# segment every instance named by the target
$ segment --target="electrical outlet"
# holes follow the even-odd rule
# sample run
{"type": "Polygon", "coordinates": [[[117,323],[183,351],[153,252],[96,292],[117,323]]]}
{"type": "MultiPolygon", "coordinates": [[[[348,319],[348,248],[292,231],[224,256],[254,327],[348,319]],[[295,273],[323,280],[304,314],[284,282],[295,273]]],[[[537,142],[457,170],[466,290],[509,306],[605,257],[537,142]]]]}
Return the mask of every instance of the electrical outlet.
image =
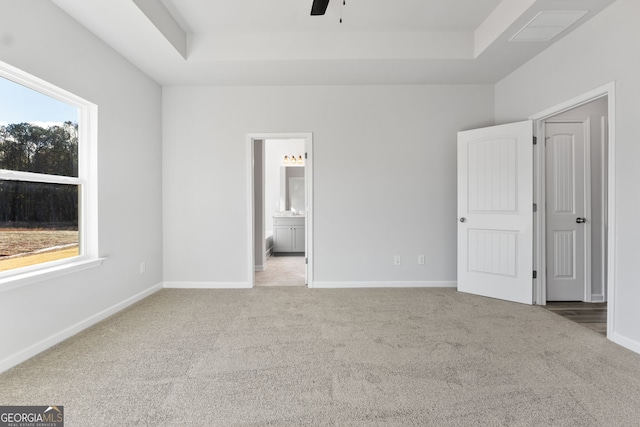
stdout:
{"type": "Polygon", "coordinates": [[[425,263],[425,255],[421,255],[423,254],[419,255],[418,256],[418,265],[424,265],[425,263]]]}
{"type": "Polygon", "coordinates": [[[141,274],[145,273],[146,271],[146,264],[145,262],[141,262],[140,265],[139,269],[141,274]]]}
{"type": "Polygon", "coordinates": [[[399,255],[395,255],[394,258],[394,265],[398,266],[401,265],[401,256],[399,255]]]}

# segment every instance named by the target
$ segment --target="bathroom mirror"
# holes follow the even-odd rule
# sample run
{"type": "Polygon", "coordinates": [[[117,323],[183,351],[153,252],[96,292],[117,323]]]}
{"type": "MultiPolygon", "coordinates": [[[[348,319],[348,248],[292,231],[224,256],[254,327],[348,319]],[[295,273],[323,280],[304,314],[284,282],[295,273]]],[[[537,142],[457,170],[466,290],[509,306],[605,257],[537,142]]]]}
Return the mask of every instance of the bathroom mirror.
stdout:
{"type": "Polygon", "coordinates": [[[287,211],[293,210],[297,211],[304,211],[305,205],[305,193],[304,170],[304,166],[281,166],[280,193],[280,211],[287,211]]]}
{"type": "Polygon", "coordinates": [[[304,211],[305,205],[305,198],[304,177],[290,177],[288,183],[289,195],[288,199],[289,205],[289,210],[297,212],[301,212],[304,211]]]}

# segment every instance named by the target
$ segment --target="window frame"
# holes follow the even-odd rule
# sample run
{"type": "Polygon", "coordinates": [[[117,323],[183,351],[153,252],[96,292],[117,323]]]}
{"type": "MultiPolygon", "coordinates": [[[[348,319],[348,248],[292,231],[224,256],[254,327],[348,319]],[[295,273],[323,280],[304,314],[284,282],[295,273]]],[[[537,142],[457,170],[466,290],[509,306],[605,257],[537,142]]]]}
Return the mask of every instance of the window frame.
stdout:
{"type": "Polygon", "coordinates": [[[98,257],[98,239],[97,209],[98,205],[97,184],[97,105],[39,78],[10,65],[0,61],[0,77],[11,81],[72,106],[78,108],[78,177],[72,177],[0,169],[0,179],[41,183],[74,185],[78,186],[78,211],[79,255],[68,258],[0,272],[0,292],[21,286],[100,265],[103,260],[98,257]]]}

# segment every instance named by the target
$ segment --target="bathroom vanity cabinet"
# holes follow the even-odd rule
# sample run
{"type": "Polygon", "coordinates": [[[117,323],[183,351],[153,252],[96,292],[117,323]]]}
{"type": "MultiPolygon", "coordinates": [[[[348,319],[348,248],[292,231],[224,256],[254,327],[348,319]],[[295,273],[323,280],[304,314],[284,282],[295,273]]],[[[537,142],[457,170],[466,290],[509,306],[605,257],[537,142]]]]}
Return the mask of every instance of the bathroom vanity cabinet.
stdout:
{"type": "Polygon", "coordinates": [[[273,237],[273,250],[275,253],[282,252],[305,252],[305,216],[286,216],[282,217],[278,216],[274,216],[273,237]]]}

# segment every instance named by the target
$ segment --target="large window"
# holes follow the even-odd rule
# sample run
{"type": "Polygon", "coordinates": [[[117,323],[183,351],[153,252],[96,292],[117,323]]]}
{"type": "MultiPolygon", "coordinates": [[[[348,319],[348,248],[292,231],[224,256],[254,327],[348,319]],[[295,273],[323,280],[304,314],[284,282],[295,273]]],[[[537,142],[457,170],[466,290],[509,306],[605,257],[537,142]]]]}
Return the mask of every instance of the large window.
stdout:
{"type": "Polygon", "coordinates": [[[0,279],[23,273],[74,263],[96,256],[91,236],[94,227],[89,212],[92,198],[91,185],[91,121],[95,119],[95,107],[75,96],[6,65],[0,63],[0,279]]]}

